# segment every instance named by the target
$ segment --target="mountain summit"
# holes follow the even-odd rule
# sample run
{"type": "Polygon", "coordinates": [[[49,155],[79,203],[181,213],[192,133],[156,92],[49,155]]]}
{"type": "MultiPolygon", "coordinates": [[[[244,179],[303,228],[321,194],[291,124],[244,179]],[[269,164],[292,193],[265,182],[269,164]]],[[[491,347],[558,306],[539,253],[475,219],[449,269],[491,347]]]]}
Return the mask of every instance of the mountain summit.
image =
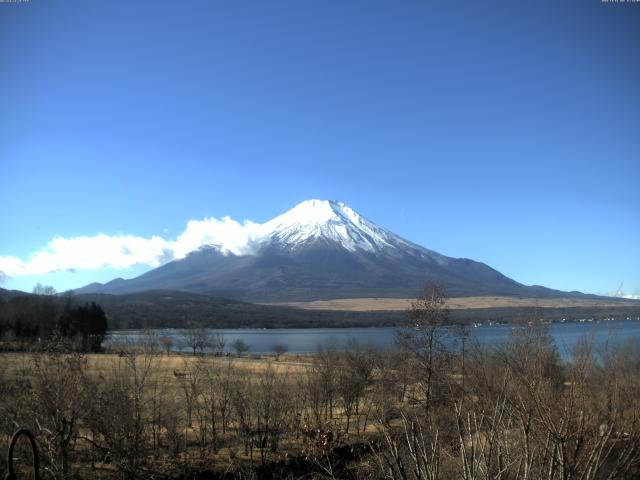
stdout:
{"type": "Polygon", "coordinates": [[[322,241],[336,244],[351,252],[363,251],[368,252],[381,252],[388,249],[404,249],[417,247],[409,242],[368,220],[344,203],[331,200],[313,200],[304,201],[285,213],[263,224],[264,231],[263,244],[276,244],[283,248],[294,250],[303,248],[313,242],[322,241]]]}
{"type": "Polygon", "coordinates": [[[340,202],[323,200],[309,200],[301,203],[285,213],[264,224],[268,237],[271,241],[295,250],[310,241],[322,240],[337,242],[349,251],[363,250],[368,251],[377,251],[389,245],[389,241],[393,235],[364,218],[348,206],[340,202]]]}
{"type": "Polygon", "coordinates": [[[365,297],[387,297],[404,298],[416,296],[428,280],[442,283],[450,296],[498,295],[536,297],[567,297],[567,293],[534,286],[524,286],[482,263],[468,259],[447,257],[406,240],[366,219],[344,203],[324,200],[307,200],[281,215],[255,227],[248,254],[235,254],[219,245],[201,247],[181,259],[175,260],[130,280],[117,279],[106,284],[92,284],[76,291],[80,293],[128,293],[156,289],[168,289],[230,297],[257,302],[299,301],[365,297]]]}

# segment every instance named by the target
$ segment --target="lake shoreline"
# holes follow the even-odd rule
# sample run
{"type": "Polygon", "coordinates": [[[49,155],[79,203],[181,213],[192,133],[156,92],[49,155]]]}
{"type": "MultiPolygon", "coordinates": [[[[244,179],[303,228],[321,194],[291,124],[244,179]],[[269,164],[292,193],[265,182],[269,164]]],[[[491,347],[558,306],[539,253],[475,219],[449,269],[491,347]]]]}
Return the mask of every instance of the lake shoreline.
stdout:
{"type": "MultiPolygon", "coordinates": [[[[380,327],[320,328],[271,328],[206,329],[209,334],[221,334],[226,342],[223,351],[232,351],[231,343],[240,339],[249,346],[248,354],[262,354],[273,353],[275,345],[283,345],[286,349],[287,354],[308,354],[317,351],[318,345],[327,345],[334,341],[338,349],[343,349],[346,342],[350,338],[377,348],[385,348],[393,345],[396,333],[399,327],[380,327]]],[[[597,343],[609,342],[615,344],[627,339],[636,339],[640,341],[640,320],[620,320],[598,321],[555,322],[545,324],[563,356],[569,353],[581,338],[592,336],[597,343]]],[[[158,342],[161,337],[170,338],[172,351],[189,351],[184,342],[185,329],[171,328],[147,330],[122,330],[110,332],[105,339],[105,348],[113,348],[117,345],[136,345],[152,342],[158,342]]],[[[466,328],[469,344],[476,340],[481,344],[497,344],[507,340],[515,324],[482,325],[466,328]]],[[[451,331],[450,337],[460,336],[453,325],[446,328],[451,331]]]]}

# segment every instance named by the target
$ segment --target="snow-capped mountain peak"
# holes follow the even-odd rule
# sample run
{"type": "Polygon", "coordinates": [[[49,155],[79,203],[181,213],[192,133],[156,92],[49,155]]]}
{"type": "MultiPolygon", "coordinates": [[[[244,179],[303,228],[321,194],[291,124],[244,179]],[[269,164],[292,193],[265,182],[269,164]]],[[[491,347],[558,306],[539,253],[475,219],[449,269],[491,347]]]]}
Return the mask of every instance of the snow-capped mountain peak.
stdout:
{"type": "Polygon", "coordinates": [[[290,210],[262,225],[264,238],[290,249],[295,249],[313,240],[321,239],[336,242],[349,251],[363,250],[370,251],[378,251],[404,241],[386,230],[376,225],[363,217],[344,203],[330,200],[320,200],[315,199],[302,202],[290,210]]]}
{"type": "Polygon", "coordinates": [[[323,200],[308,200],[265,223],[246,222],[241,224],[227,217],[221,220],[211,219],[194,224],[180,241],[184,250],[191,245],[196,246],[185,255],[133,279],[111,282],[105,285],[92,285],[80,290],[86,293],[123,293],[157,289],[180,290],[262,302],[299,301],[342,298],[387,297],[407,298],[414,297],[426,281],[436,281],[444,285],[453,296],[502,295],[536,296],[557,294],[538,287],[525,287],[483,264],[472,260],[451,258],[412,243],[371,222],[343,203],[323,200]]]}

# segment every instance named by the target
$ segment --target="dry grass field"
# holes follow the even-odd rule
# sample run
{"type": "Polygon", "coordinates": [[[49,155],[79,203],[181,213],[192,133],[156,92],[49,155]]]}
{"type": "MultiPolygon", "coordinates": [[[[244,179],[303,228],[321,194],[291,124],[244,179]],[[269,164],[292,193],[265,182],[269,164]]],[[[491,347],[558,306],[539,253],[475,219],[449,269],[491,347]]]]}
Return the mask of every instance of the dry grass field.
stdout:
{"type": "MultiPolygon", "coordinates": [[[[207,362],[213,368],[223,368],[231,361],[234,367],[251,373],[260,374],[270,368],[277,374],[295,374],[303,372],[311,365],[308,357],[296,355],[282,355],[278,361],[273,355],[254,355],[245,357],[206,357],[207,362]]],[[[161,378],[169,382],[174,382],[176,375],[193,366],[204,357],[197,356],[171,353],[171,355],[162,354],[154,355],[153,365],[161,378]]],[[[7,376],[22,375],[26,372],[31,371],[34,359],[39,355],[27,352],[19,352],[15,353],[0,353],[0,363],[7,376]]],[[[105,354],[86,354],[87,366],[87,373],[92,376],[105,376],[113,372],[122,361],[122,357],[116,353],[109,353],[105,354]]]]}
{"type": "MultiPolygon", "coordinates": [[[[484,308],[519,307],[556,308],[585,307],[599,307],[622,306],[628,305],[637,307],[638,301],[588,299],[564,298],[546,299],[491,296],[479,296],[475,297],[457,297],[447,299],[447,307],[453,310],[484,308]]],[[[338,299],[318,301],[278,303],[273,305],[289,306],[312,310],[363,311],[401,311],[406,310],[414,299],[400,298],[353,298],[349,299],[338,299]]]]}

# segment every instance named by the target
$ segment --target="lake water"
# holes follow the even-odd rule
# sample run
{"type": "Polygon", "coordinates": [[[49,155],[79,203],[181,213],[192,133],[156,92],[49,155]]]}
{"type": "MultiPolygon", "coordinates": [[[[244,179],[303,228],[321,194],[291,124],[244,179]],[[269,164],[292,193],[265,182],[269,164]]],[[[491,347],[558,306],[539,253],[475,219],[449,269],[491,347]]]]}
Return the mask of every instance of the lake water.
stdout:
{"type": "MultiPolygon", "coordinates": [[[[250,353],[261,354],[273,352],[273,347],[278,344],[284,345],[289,353],[307,354],[315,352],[318,346],[335,341],[338,347],[343,347],[348,339],[353,338],[364,344],[368,344],[381,348],[393,345],[396,329],[392,327],[381,328],[321,328],[299,329],[219,329],[210,331],[223,334],[227,345],[226,349],[231,350],[230,345],[239,338],[250,346],[250,353]]],[[[549,330],[555,341],[561,355],[566,358],[572,351],[579,339],[592,336],[597,344],[607,343],[620,344],[630,339],[640,340],[640,320],[615,320],[613,321],[565,323],[556,323],[549,325],[549,330]]],[[[507,340],[513,327],[506,325],[484,325],[476,328],[469,327],[470,341],[476,340],[481,344],[496,344],[507,340]]],[[[105,343],[113,345],[124,343],[138,343],[144,338],[144,332],[137,330],[111,332],[105,343]]],[[[173,350],[187,350],[181,329],[159,329],[152,332],[159,337],[168,336],[173,339],[173,350]]]]}

